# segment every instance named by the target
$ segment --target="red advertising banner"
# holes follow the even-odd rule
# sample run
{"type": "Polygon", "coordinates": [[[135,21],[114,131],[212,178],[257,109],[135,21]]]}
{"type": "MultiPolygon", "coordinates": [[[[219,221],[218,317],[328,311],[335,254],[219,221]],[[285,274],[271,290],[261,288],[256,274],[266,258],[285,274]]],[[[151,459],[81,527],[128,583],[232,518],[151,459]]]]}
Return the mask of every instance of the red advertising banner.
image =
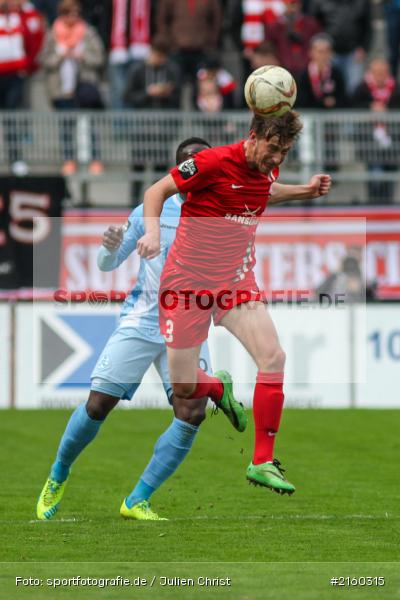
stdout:
{"type": "Polygon", "coordinates": [[[138,272],[139,260],[135,252],[130,256],[116,271],[102,272],[97,265],[97,257],[103,233],[110,226],[121,226],[126,222],[128,213],[121,211],[68,211],[63,217],[60,280],[60,289],[70,292],[91,291],[103,291],[108,293],[112,291],[127,292],[134,286],[138,272]]]}
{"type": "MultiPolygon", "coordinates": [[[[360,208],[291,209],[271,209],[262,217],[258,226],[256,240],[256,275],[259,286],[268,293],[272,291],[293,292],[306,290],[312,293],[322,285],[330,275],[339,272],[347,256],[356,257],[368,284],[374,286],[377,299],[400,299],[400,208],[360,208]]],[[[116,211],[86,212],[69,211],[63,217],[60,281],[60,288],[70,291],[85,291],[125,292],[130,290],[135,282],[138,266],[138,259],[135,252],[114,272],[104,273],[97,268],[97,254],[102,235],[109,225],[121,225],[126,221],[127,212],[116,211]]]]}

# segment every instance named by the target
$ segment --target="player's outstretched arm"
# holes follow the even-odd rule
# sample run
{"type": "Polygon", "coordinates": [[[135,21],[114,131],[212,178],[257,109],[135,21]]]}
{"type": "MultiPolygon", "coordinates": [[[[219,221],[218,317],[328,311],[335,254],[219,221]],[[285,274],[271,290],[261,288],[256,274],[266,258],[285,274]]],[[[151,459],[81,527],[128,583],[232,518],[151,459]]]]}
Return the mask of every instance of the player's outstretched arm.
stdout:
{"type": "Polygon", "coordinates": [[[276,204],[288,201],[316,199],[317,198],[328,194],[331,187],[331,176],[327,174],[317,174],[312,176],[308,184],[300,185],[288,185],[275,182],[272,186],[269,204],[276,204]]]}
{"type": "Polygon", "coordinates": [[[163,205],[167,198],[179,191],[171,175],[167,175],[147,189],[144,196],[144,218],[145,234],[138,240],[137,247],[138,254],[143,258],[151,259],[159,255],[160,251],[160,231],[159,218],[162,211],[163,205]]]}

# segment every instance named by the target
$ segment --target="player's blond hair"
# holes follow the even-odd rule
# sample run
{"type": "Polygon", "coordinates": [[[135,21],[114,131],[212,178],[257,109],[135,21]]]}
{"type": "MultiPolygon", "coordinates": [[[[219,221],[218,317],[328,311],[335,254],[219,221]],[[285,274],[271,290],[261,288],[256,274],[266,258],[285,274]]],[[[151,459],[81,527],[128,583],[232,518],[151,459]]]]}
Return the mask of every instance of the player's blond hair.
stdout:
{"type": "Polygon", "coordinates": [[[277,135],[280,143],[284,145],[295,141],[299,136],[303,127],[298,113],[294,111],[288,111],[283,116],[277,117],[269,117],[267,118],[255,115],[252,120],[249,130],[254,132],[257,138],[264,138],[268,140],[277,135]]]}

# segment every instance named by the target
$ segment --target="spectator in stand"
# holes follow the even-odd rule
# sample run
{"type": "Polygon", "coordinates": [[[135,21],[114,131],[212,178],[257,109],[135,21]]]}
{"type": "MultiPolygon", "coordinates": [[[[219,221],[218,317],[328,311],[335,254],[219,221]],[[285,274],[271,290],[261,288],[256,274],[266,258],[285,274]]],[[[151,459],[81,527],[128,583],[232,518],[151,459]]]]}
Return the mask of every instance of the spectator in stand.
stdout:
{"type": "Polygon", "coordinates": [[[284,12],[285,7],[284,0],[232,0],[226,16],[226,28],[230,33],[235,44],[238,50],[242,52],[242,59],[243,79],[246,79],[252,70],[251,63],[253,51],[265,41],[265,23],[269,27],[273,25],[276,21],[284,12]]]}
{"type": "Polygon", "coordinates": [[[343,303],[350,304],[364,302],[367,300],[373,300],[375,295],[375,286],[372,282],[367,285],[362,264],[362,249],[356,245],[348,249],[348,253],[342,260],[337,269],[329,274],[316,290],[316,299],[323,305],[328,305],[335,302],[335,298],[340,298],[343,303]]]}
{"type": "MultiPolygon", "coordinates": [[[[298,94],[296,104],[297,108],[332,110],[343,108],[347,103],[344,79],[340,69],[333,64],[333,46],[331,38],[326,34],[320,33],[313,37],[310,43],[310,59],[307,67],[300,75],[298,79],[298,94]]],[[[338,123],[325,123],[324,134],[325,147],[329,149],[328,156],[323,168],[329,171],[338,171],[336,156],[339,150],[338,141],[338,123]]]]}
{"type": "MultiPolygon", "coordinates": [[[[72,110],[81,108],[90,109],[97,109],[104,108],[99,88],[101,80],[101,73],[105,58],[102,43],[96,31],[81,18],[80,4],[75,0],[62,0],[59,6],[59,15],[49,33],[47,41],[42,57],[42,61],[47,82],[48,91],[53,107],[58,110],[72,110]]],[[[77,166],[75,159],[76,153],[76,142],[74,138],[74,121],[67,117],[63,120],[62,129],[62,144],[64,157],[63,174],[70,175],[76,172],[77,166]]],[[[92,135],[92,161],[88,170],[93,174],[100,174],[103,170],[103,166],[99,159],[97,143],[92,135]]]]}
{"type": "Polygon", "coordinates": [[[111,98],[111,107],[116,110],[126,108],[124,101],[124,95],[129,72],[134,64],[144,60],[149,56],[151,35],[152,0],[113,0],[113,2],[109,1],[111,9],[108,20],[111,28],[108,34],[109,41],[106,45],[109,49],[109,75],[111,98]]]}
{"type": "MultiPolygon", "coordinates": [[[[225,109],[233,109],[235,104],[234,91],[237,86],[232,76],[229,72],[222,68],[219,61],[216,57],[210,56],[206,63],[199,71],[197,75],[197,81],[196,108],[203,113],[218,113],[225,109]]],[[[210,121],[206,119],[201,123],[202,131],[202,135],[208,136],[218,144],[232,143],[240,134],[234,121],[221,122],[221,128],[215,128],[215,120],[210,121]]]]}
{"type": "Polygon", "coordinates": [[[207,113],[213,113],[220,112],[223,107],[223,97],[219,89],[217,82],[214,78],[204,78],[199,80],[197,87],[196,107],[202,112],[207,113]]]}
{"type": "Polygon", "coordinates": [[[218,43],[221,29],[222,15],[220,0],[159,0],[156,19],[157,34],[167,42],[172,53],[172,57],[178,64],[183,78],[191,82],[194,90],[196,83],[196,75],[206,57],[206,53],[216,50],[218,43]]]}
{"type": "Polygon", "coordinates": [[[205,61],[202,67],[197,73],[197,95],[196,106],[201,110],[205,110],[208,103],[207,98],[211,99],[212,94],[215,100],[211,102],[210,106],[214,107],[220,102],[221,104],[219,109],[233,109],[235,104],[234,93],[237,87],[237,85],[232,75],[226,69],[222,68],[220,61],[217,56],[210,55],[205,61]],[[215,88],[215,93],[211,94],[213,88],[215,88]],[[220,100],[216,102],[217,96],[220,100]]]}
{"type": "Polygon", "coordinates": [[[293,76],[297,79],[307,66],[308,62],[310,41],[315,35],[321,31],[321,27],[317,20],[311,16],[305,15],[302,11],[301,0],[285,0],[285,12],[272,25],[268,25],[265,21],[265,38],[273,44],[274,44],[280,64],[291,72],[293,76]]]}
{"type": "MultiPolygon", "coordinates": [[[[393,109],[398,109],[400,105],[400,89],[391,73],[389,62],[384,58],[377,58],[372,60],[363,80],[356,89],[352,98],[352,107],[362,109],[368,109],[377,115],[376,122],[360,124],[357,137],[358,141],[358,152],[359,158],[367,163],[367,167],[370,173],[374,173],[379,177],[379,173],[389,173],[398,170],[398,159],[400,152],[400,135],[396,127],[379,119],[379,115],[393,109]]],[[[371,201],[382,203],[392,203],[394,194],[394,181],[370,180],[368,184],[368,194],[371,201]]]]}
{"type": "MultiPolygon", "coordinates": [[[[133,65],[129,75],[124,97],[125,105],[130,108],[139,109],[147,109],[158,111],[165,109],[178,109],[180,101],[180,75],[178,67],[175,62],[168,58],[168,46],[162,38],[156,36],[151,43],[150,53],[147,59],[133,65]]],[[[152,156],[151,149],[158,146],[161,140],[168,141],[170,134],[169,130],[156,116],[151,123],[144,123],[142,134],[143,144],[132,147],[132,169],[135,175],[131,191],[132,201],[135,205],[142,197],[143,191],[143,173],[149,166],[149,160],[148,156],[152,156]]],[[[156,164],[152,164],[153,170],[160,174],[165,172],[168,166],[162,159],[156,164]]],[[[139,129],[143,126],[140,121],[137,125],[139,129]]]]}
{"type": "Polygon", "coordinates": [[[96,30],[102,40],[104,48],[108,49],[110,32],[110,22],[114,0],[80,0],[82,18],[96,30]]]}
{"type": "Polygon", "coordinates": [[[310,42],[309,61],[307,67],[300,75],[298,81],[298,94],[296,104],[299,108],[316,109],[336,109],[346,107],[346,97],[344,80],[340,69],[333,64],[333,49],[331,37],[324,33],[315,35],[310,42]]]}
{"type": "Polygon", "coordinates": [[[41,13],[37,10],[33,4],[24,0],[9,0],[9,7],[18,11],[25,24],[27,30],[26,47],[26,51],[29,58],[27,66],[27,74],[30,75],[37,71],[40,67],[38,58],[43,46],[45,35],[45,21],[41,13]]]}
{"type": "Polygon", "coordinates": [[[385,5],[384,5],[386,20],[386,30],[390,64],[392,75],[397,79],[400,53],[400,0],[385,0],[385,5]]]}
{"type": "MultiPolygon", "coordinates": [[[[22,108],[24,104],[25,87],[28,76],[37,69],[37,57],[42,45],[44,32],[44,24],[42,18],[32,5],[18,0],[8,1],[0,0],[0,38],[1,42],[0,61],[0,110],[14,110],[22,108]]],[[[22,161],[21,150],[21,139],[26,131],[26,123],[18,123],[13,119],[5,118],[3,122],[4,145],[7,149],[8,159],[13,172],[17,175],[25,175],[28,171],[27,165],[22,161]]]]}
{"type": "Polygon", "coordinates": [[[59,0],[32,0],[32,3],[41,14],[44,15],[48,23],[52,24],[57,17],[57,12],[58,8],[59,0]]]}
{"type": "Polygon", "coordinates": [[[180,77],[179,70],[175,63],[168,58],[168,46],[163,40],[157,37],[152,42],[149,56],[146,60],[138,62],[133,66],[129,75],[124,97],[125,103],[129,108],[152,109],[179,109],[180,77]]]}
{"type": "Polygon", "coordinates": [[[332,37],[335,56],[335,64],[341,69],[345,79],[347,92],[351,94],[362,79],[366,57],[370,47],[372,31],[371,0],[312,0],[310,9],[312,14],[321,24],[324,31],[332,37]]]}

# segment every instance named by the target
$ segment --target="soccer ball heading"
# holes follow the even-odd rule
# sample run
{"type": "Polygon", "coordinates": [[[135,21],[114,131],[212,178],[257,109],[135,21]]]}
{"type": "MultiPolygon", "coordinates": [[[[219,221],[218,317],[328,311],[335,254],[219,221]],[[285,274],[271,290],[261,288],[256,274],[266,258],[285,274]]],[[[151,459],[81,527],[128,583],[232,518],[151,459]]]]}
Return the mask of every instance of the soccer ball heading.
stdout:
{"type": "Polygon", "coordinates": [[[296,83],[292,75],[284,68],[272,65],[267,65],[259,68],[252,72],[248,78],[245,85],[244,91],[246,102],[249,107],[255,114],[263,117],[276,116],[281,116],[291,109],[295,102],[297,94],[297,88],[296,83]]]}

